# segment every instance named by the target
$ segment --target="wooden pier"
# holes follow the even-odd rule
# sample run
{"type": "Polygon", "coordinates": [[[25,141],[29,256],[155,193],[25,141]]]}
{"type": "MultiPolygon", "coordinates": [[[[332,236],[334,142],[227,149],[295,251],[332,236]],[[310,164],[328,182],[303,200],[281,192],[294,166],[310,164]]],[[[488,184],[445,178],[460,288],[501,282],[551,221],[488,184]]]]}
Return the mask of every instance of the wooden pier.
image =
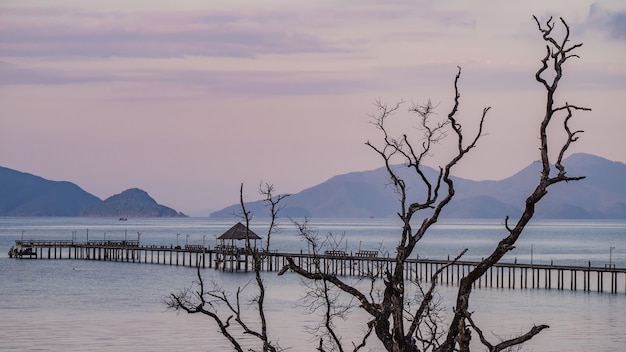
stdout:
{"type": "MultiPolygon", "coordinates": [[[[77,242],[69,240],[16,240],[14,248],[9,251],[9,255],[16,258],[55,259],[72,259],[142,263],[184,266],[200,268],[213,268],[225,271],[252,271],[252,251],[257,250],[231,246],[218,246],[211,248],[200,245],[170,246],[141,246],[138,240],[122,241],[99,241],[77,242]]],[[[626,293],[626,268],[617,268],[613,266],[597,267],[589,266],[577,266],[541,265],[516,262],[512,263],[498,263],[487,271],[475,284],[476,288],[527,289],[549,289],[591,292],[626,293]]],[[[356,253],[349,253],[341,251],[328,251],[323,254],[266,252],[261,263],[261,271],[278,271],[287,263],[286,258],[291,257],[298,265],[311,271],[319,270],[343,276],[369,276],[380,277],[394,265],[393,258],[379,257],[377,251],[360,251],[356,253]]],[[[422,282],[429,282],[436,271],[443,268],[438,278],[440,284],[455,285],[479,263],[471,261],[458,261],[452,264],[449,258],[444,260],[424,259],[417,257],[406,261],[405,274],[407,279],[422,282]]]]}

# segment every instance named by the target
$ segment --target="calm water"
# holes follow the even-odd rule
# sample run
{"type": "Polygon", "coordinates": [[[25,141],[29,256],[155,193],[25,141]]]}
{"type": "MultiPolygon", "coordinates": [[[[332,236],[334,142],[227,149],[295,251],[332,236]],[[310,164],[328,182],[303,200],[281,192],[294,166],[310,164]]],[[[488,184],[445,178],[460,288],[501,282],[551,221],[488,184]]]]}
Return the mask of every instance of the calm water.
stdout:
{"type": "MultiPolygon", "coordinates": [[[[194,269],[174,266],[74,260],[17,260],[8,258],[7,251],[16,239],[71,239],[74,232],[77,241],[111,239],[136,239],[139,231],[142,244],[172,245],[197,244],[215,245],[215,238],[234,224],[237,220],[179,219],[130,219],[123,223],[115,219],[63,218],[0,218],[0,351],[116,351],[132,349],[138,351],[211,351],[230,350],[209,320],[197,315],[178,314],[166,310],[163,301],[168,294],[189,286],[196,274],[194,269]]],[[[626,294],[617,295],[563,291],[482,289],[473,292],[471,308],[488,336],[509,337],[528,330],[534,323],[552,326],[523,347],[527,351],[619,351],[626,343],[626,294]]],[[[546,221],[534,223],[506,260],[539,263],[604,266],[610,261],[620,267],[626,267],[626,221],[546,221]]],[[[316,321],[316,317],[304,314],[298,304],[302,291],[299,279],[292,274],[279,278],[267,272],[269,317],[273,336],[284,347],[293,347],[292,351],[314,350],[314,345],[302,329],[316,321]]],[[[435,258],[454,256],[464,248],[470,248],[465,259],[479,259],[487,254],[504,231],[501,222],[489,220],[458,220],[441,223],[417,248],[420,257],[435,258]]],[[[390,220],[333,220],[312,222],[322,235],[330,232],[344,236],[338,241],[346,251],[379,249],[392,252],[399,224],[390,220]]],[[[288,222],[284,219],[281,232],[272,236],[273,249],[283,251],[308,251],[288,222]]],[[[202,275],[230,287],[244,286],[251,278],[251,274],[234,274],[205,269],[202,275]]],[[[356,311],[340,328],[346,339],[359,336],[361,324],[367,317],[356,311]]],[[[444,287],[439,288],[445,305],[450,311],[455,292],[454,287],[444,287]]],[[[251,228],[265,239],[266,223],[254,222],[251,228]]]]}

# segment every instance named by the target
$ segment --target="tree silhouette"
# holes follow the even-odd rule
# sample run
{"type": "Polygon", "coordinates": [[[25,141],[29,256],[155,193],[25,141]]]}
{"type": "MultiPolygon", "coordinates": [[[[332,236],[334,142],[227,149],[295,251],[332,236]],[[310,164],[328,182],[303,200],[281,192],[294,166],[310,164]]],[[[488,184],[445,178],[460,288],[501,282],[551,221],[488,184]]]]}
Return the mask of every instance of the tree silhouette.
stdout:
{"type": "MultiPolygon", "coordinates": [[[[365,144],[383,160],[392,187],[399,200],[398,216],[402,222],[392,263],[385,271],[381,279],[370,273],[368,285],[357,286],[317,265],[302,267],[291,257],[286,257],[287,263],[280,271],[279,276],[291,270],[303,278],[312,309],[322,309],[322,321],[314,330],[320,337],[316,350],[357,351],[366,346],[369,338],[375,335],[387,351],[431,351],[438,352],[469,351],[473,331],[489,352],[496,352],[518,347],[549,326],[537,324],[521,335],[494,343],[488,340],[470,311],[470,298],[474,284],[507,253],[512,250],[534,214],[536,205],[546,196],[550,187],[558,183],[580,180],[585,176],[569,176],[562,162],[566,153],[582,131],[570,128],[575,111],[590,109],[567,103],[559,105],[555,98],[567,60],[578,57],[576,52],[583,44],[570,44],[570,28],[562,18],[558,23],[551,18],[543,22],[533,16],[546,46],[546,53],[534,76],[546,92],[545,113],[538,127],[541,172],[534,190],[527,196],[522,214],[516,214],[514,223],[506,216],[505,223],[506,236],[495,243],[492,252],[460,280],[451,318],[442,319],[440,306],[435,294],[437,279],[445,266],[433,273],[428,287],[406,279],[406,261],[411,257],[416,245],[429,231],[455,196],[455,185],[451,175],[461,160],[474,150],[483,134],[483,127],[490,108],[486,107],[477,119],[475,132],[469,135],[464,130],[458,113],[461,99],[458,83],[461,77],[461,67],[455,76],[452,108],[445,117],[439,119],[431,102],[409,106],[408,113],[416,119],[417,130],[406,130],[397,137],[393,137],[389,123],[403,106],[403,102],[389,106],[379,100],[375,104],[377,110],[371,121],[380,134],[380,141],[365,144]],[[369,317],[362,339],[348,348],[332,322],[352,309],[362,309],[369,317]],[[454,151],[440,167],[436,176],[430,178],[425,171],[424,162],[442,143],[450,143],[454,151]],[[419,195],[407,188],[408,176],[423,184],[423,192],[419,195]],[[557,35],[553,32],[559,23],[563,30],[557,35]],[[400,172],[401,168],[410,169],[410,176],[400,172]],[[409,131],[419,131],[416,137],[409,131]]],[[[265,290],[260,271],[263,251],[255,255],[255,281],[259,293],[256,299],[261,331],[252,330],[241,320],[238,288],[234,304],[222,289],[205,291],[200,272],[198,276],[200,289],[194,292],[189,290],[171,296],[170,307],[190,313],[203,313],[213,318],[223,334],[238,352],[242,350],[237,337],[230,332],[232,317],[245,333],[257,337],[263,344],[263,351],[277,351],[276,347],[269,340],[263,306],[265,290]],[[217,316],[215,304],[226,305],[228,317],[217,316]]],[[[301,235],[314,250],[314,258],[324,245],[305,222],[294,222],[301,235]]],[[[265,251],[269,250],[269,238],[274,229],[280,198],[272,197],[272,187],[267,187],[266,198],[270,205],[272,218],[265,251]]],[[[251,220],[240,197],[246,224],[251,220]]],[[[466,251],[462,251],[448,266],[459,260],[466,251]]]]}

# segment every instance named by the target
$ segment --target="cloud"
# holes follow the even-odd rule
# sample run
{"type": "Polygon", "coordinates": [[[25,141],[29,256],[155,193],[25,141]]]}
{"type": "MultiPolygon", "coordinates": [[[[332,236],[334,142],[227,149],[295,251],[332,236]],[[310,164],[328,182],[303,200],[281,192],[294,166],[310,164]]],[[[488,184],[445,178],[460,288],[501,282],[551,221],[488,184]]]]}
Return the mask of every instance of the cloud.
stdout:
{"type": "Polygon", "coordinates": [[[590,26],[607,33],[609,37],[617,40],[626,41],[626,11],[613,11],[603,8],[596,4],[590,6],[588,21],[590,26]]]}
{"type": "Polygon", "coordinates": [[[28,85],[32,84],[39,85],[61,85],[87,83],[110,82],[118,81],[124,79],[119,75],[98,74],[93,72],[83,71],[72,71],[56,70],[35,68],[4,62],[0,62],[0,77],[2,77],[0,85],[4,86],[9,85],[28,85]]]}
{"type": "Polygon", "coordinates": [[[3,8],[0,12],[0,51],[4,57],[172,57],[193,56],[254,58],[263,55],[284,55],[308,53],[345,53],[377,40],[383,35],[418,38],[436,33],[442,28],[464,30],[475,28],[477,21],[468,11],[437,8],[428,2],[396,1],[374,1],[345,1],[336,6],[320,3],[255,8],[251,5],[245,9],[214,9],[208,5],[204,9],[168,11],[107,11],[92,9],[46,7],[42,8],[3,8]]]}
{"type": "Polygon", "coordinates": [[[279,23],[288,19],[288,14],[277,12],[266,12],[258,14],[239,14],[227,12],[180,12],[104,13],[52,8],[48,9],[11,9],[2,11],[0,19],[2,31],[0,37],[0,50],[3,56],[26,57],[54,57],[61,56],[84,57],[163,57],[184,56],[251,57],[266,54],[289,54],[333,51],[338,50],[306,32],[297,30],[286,31],[279,23]]]}
{"type": "MultiPolygon", "coordinates": [[[[532,69],[501,62],[494,64],[485,61],[498,60],[500,48],[475,41],[476,36],[465,36],[479,23],[477,14],[466,8],[453,8],[428,2],[367,0],[347,2],[335,7],[310,2],[305,10],[295,5],[271,9],[172,11],[104,11],[67,8],[7,8],[0,12],[0,56],[14,65],[0,65],[1,85],[24,84],[57,85],[112,82],[177,84],[215,93],[232,93],[261,95],[315,95],[392,92],[415,86],[414,77],[420,77],[420,85],[434,86],[444,77],[452,76],[458,63],[468,74],[481,71],[473,86],[479,89],[510,89],[532,82],[532,69]]],[[[592,7],[591,16],[597,25],[615,26],[620,20],[619,13],[592,7]]]]}

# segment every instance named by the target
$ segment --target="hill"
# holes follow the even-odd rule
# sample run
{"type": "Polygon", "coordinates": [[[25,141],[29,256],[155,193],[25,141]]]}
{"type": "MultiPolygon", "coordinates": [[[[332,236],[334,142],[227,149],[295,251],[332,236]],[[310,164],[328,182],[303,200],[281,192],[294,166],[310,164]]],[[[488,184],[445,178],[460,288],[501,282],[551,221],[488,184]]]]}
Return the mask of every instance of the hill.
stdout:
{"type": "MultiPolygon", "coordinates": [[[[587,177],[580,181],[555,185],[537,208],[536,218],[555,219],[626,219],[626,165],[589,154],[573,154],[564,161],[569,176],[582,175],[587,177]]],[[[284,200],[284,207],[281,213],[282,217],[348,218],[353,217],[394,217],[397,211],[399,203],[392,189],[384,167],[369,171],[355,172],[333,177],[325,182],[292,195],[284,200]]],[[[497,181],[474,181],[455,177],[456,197],[442,215],[448,218],[503,218],[507,215],[514,218],[520,213],[526,197],[532,190],[540,174],[539,163],[533,163],[509,178],[497,181]]],[[[400,173],[406,181],[412,194],[419,194],[424,189],[419,185],[405,167],[397,166],[400,173]]],[[[213,218],[230,217],[240,213],[240,205],[233,205],[209,215],[213,218]]],[[[257,216],[266,216],[267,212],[261,201],[247,203],[247,209],[257,216]]],[[[433,178],[437,172],[433,169],[428,169],[427,174],[433,178]]]]}
{"type": "Polygon", "coordinates": [[[173,209],[159,204],[144,191],[137,188],[132,188],[121,193],[110,197],[101,202],[89,205],[82,210],[80,216],[116,217],[185,217],[185,215],[176,211],[173,209]]]}
{"type": "Polygon", "coordinates": [[[73,183],[62,181],[52,181],[30,174],[21,172],[0,166],[0,216],[77,216],[84,207],[101,202],[99,198],[85,191],[73,183]]]}
{"type": "Polygon", "coordinates": [[[0,166],[0,216],[50,216],[71,217],[75,216],[130,217],[185,217],[186,215],[159,204],[144,191],[136,188],[130,189],[103,201],[99,198],[85,191],[75,184],[65,181],[53,181],[37,176],[0,166]]]}

